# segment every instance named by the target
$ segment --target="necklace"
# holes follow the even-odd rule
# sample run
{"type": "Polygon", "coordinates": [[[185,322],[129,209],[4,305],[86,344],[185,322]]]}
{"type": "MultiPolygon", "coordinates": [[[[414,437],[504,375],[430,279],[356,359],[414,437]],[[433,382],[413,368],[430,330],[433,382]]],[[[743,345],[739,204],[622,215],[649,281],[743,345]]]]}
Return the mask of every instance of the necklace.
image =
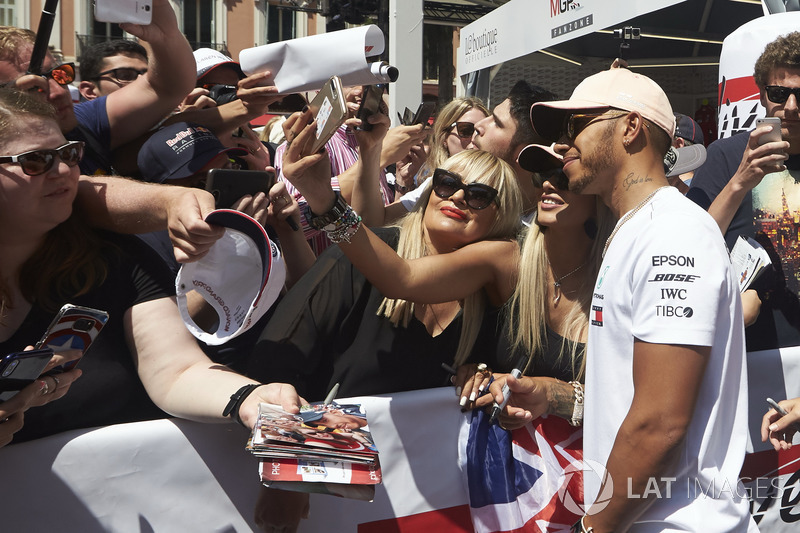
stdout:
{"type": "Polygon", "coordinates": [[[611,242],[621,227],[637,213],[642,208],[661,190],[670,187],[669,185],[660,187],[653,191],[647,196],[636,206],[622,217],[606,241],[602,254],[603,258],[611,242]]]}
{"type": "Polygon", "coordinates": [[[554,279],[553,283],[554,289],[554,303],[558,303],[560,299],[562,293],[561,288],[561,281],[577,272],[585,266],[587,263],[586,261],[568,273],[560,277],[556,277],[548,257],[547,262],[554,279]]]}

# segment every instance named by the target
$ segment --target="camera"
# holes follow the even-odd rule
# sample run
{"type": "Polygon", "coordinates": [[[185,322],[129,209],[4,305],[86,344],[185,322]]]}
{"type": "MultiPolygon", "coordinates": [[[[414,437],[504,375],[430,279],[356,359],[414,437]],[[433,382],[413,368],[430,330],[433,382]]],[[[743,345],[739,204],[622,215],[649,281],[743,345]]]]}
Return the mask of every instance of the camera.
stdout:
{"type": "Polygon", "coordinates": [[[218,84],[212,86],[209,90],[209,97],[215,101],[218,106],[231,102],[237,99],[237,86],[231,85],[218,84]]]}

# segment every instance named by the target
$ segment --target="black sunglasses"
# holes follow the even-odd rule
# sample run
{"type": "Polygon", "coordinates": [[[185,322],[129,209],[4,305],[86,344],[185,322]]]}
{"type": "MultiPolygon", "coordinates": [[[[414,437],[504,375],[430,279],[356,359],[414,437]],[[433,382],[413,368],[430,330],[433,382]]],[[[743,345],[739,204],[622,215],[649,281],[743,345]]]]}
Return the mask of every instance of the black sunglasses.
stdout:
{"type": "Polygon", "coordinates": [[[120,82],[131,82],[137,79],[138,77],[147,73],[147,69],[138,69],[131,67],[120,67],[118,68],[111,69],[99,73],[96,79],[106,76],[120,82]]]}
{"type": "Polygon", "coordinates": [[[574,141],[581,132],[593,122],[616,119],[624,116],[623,114],[605,115],[606,111],[601,113],[574,113],[568,114],[565,118],[562,130],[570,141],[574,141]]]}
{"type": "Polygon", "coordinates": [[[13,156],[0,156],[0,163],[15,163],[19,164],[26,175],[33,176],[37,176],[49,171],[53,166],[57,157],[66,164],[71,167],[76,166],[80,161],[83,155],[84,145],[83,141],[71,141],[55,149],[45,149],[29,151],[13,156]]]}
{"type": "Polygon", "coordinates": [[[767,97],[771,102],[778,104],[783,104],[788,100],[789,96],[793,94],[796,100],[800,103],[800,87],[791,88],[777,85],[767,85],[765,89],[767,97]]]}
{"type": "Polygon", "coordinates": [[[475,124],[470,122],[455,122],[450,127],[451,131],[455,126],[457,136],[463,139],[471,139],[475,131],[475,124]]]}
{"type": "Polygon", "coordinates": [[[561,168],[557,168],[539,172],[534,172],[532,178],[534,185],[540,188],[544,187],[544,182],[548,182],[557,189],[563,191],[569,191],[569,183],[566,175],[561,168]]]}
{"type": "Polygon", "coordinates": [[[498,194],[497,190],[485,184],[477,183],[464,184],[462,178],[458,175],[452,172],[439,168],[434,171],[432,191],[441,199],[447,199],[453,196],[458,190],[463,190],[465,201],[468,207],[477,210],[481,210],[487,207],[494,201],[498,194]]]}

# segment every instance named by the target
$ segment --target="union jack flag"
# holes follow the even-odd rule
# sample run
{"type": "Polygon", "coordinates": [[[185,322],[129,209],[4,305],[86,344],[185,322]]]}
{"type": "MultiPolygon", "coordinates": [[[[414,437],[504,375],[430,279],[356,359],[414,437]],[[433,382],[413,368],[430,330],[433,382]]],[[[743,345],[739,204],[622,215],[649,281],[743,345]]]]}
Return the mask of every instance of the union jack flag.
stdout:
{"type": "Polygon", "coordinates": [[[462,427],[459,453],[468,488],[473,526],[477,533],[503,532],[508,533],[568,532],[582,514],[583,490],[582,429],[570,426],[566,420],[555,416],[538,418],[521,428],[510,432],[488,422],[488,414],[475,410],[462,427]]]}

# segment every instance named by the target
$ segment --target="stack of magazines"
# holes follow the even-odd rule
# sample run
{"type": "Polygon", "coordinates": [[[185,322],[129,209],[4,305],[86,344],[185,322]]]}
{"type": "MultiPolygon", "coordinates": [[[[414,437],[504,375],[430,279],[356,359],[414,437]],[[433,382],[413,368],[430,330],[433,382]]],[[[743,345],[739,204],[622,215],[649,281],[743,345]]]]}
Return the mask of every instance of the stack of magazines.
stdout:
{"type": "Polygon", "coordinates": [[[374,485],[381,482],[381,471],[376,447],[360,404],[339,405],[335,402],[327,405],[315,404],[304,407],[299,414],[290,414],[278,406],[264,403],[260,404],[259,417],[247,446],[248,450],[261,459],[259,469],[261,480],[265,486],[287,490],[322,493],[366,500],[372,500],[374,496],[374,485]]]}

